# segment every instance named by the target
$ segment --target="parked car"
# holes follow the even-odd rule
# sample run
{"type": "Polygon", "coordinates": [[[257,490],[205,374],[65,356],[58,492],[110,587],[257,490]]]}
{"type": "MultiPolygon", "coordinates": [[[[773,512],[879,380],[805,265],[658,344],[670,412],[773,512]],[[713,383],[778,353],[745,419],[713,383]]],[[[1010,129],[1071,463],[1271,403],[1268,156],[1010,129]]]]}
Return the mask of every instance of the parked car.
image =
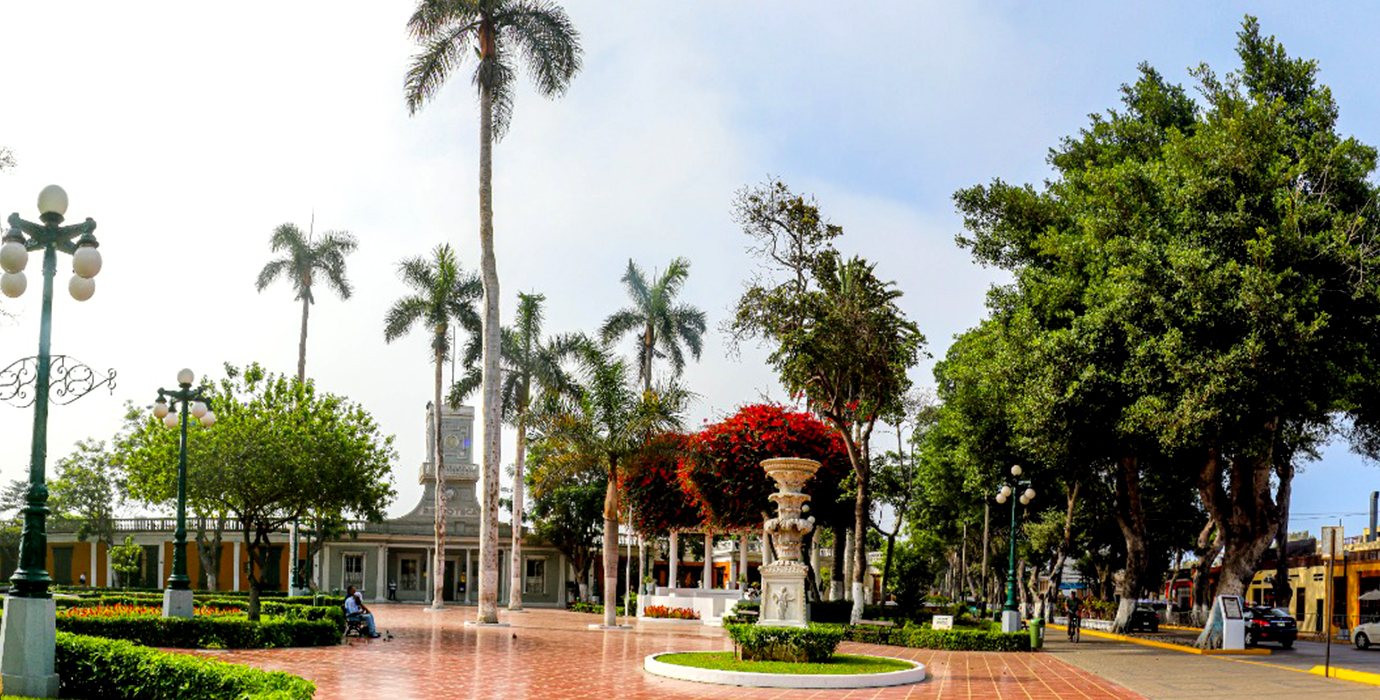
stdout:
{"type": "Polygon", "coordinates": [[[1153,608],[1147,605],[1137,605],[1133,610],[1128,627],[1131,630],[1137,630],[1144,629],[1153,633],[1158,632],[1160,621],[1159,613],[1153,608]]]}
{"type": "Polygon", "coordinates": [[[1353,629],[1351,635],[1356,648],[1363,650],[1367,649],[1373,644],[1380,644],[1380,619],[1372,619],[1370,621],[1360,624],[1353,629]]]}
{"type": "Polygon", "coordinates": [[[1254,646],[1263,641],[1276,642],[1286,649],[1291,648],[1297,637],[1297,628],[1295,620],[1288,612],[1282,609],[1263,606],[1248,606],[1244,612],[1246,627],[1246,646],[1254,646]]]}

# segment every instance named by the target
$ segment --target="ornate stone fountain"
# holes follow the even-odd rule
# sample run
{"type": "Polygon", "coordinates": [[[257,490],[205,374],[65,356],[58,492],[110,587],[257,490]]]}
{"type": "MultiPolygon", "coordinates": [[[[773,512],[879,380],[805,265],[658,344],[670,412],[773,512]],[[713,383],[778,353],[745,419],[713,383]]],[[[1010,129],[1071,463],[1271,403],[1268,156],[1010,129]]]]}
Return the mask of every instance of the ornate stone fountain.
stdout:
{"type": "Polygon", "coordinates": [[[797,458],[775,458],[766,460],[761,463],[765,471],[776,481],[778,492],[768,497],[777,504],[778,515],[764,524],[774,546],[776,561],[761,567],[762,591],[759,625],[803,627],[807,624],[805,600],[807,568],[801,557],[801,538],[814,529],[811,519],[801,517],[802,505],[810,498],[802,490],[821,465],[816,461],[797,458]]]}

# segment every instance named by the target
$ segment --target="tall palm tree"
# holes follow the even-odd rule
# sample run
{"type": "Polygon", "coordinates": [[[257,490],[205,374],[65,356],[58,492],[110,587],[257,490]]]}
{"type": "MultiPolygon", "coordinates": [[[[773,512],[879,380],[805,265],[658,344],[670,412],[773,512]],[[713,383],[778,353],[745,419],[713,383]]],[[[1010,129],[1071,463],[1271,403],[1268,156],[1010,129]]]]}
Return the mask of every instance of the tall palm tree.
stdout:
{"type": "Polygon", "coordinates": [[[352,296],[352,287],[346,276],[345,257],[357,249],[357,239],[347,231],[326,231],[319,238],[309,233],[304,235],[294,223],[283,223],[274,230],[270,240],[271,251],[283,255],[266,264],[259,273],[255,288],[261,292],[281,277],[286,277],[293,285],[297,299],[302,302],[301,324],[297,376],[299,382],[305,382],[305,368],[309,310],[315,302],[313,287],[318,274],[323,275],[327,284],[345,301],[352,296]]]}
{"type": "MultiPolygon", "coordinates": [[[[516,427],[517,435],[512,492],[512,517],[509,610],[522,610],[522,524],[524,508],[524,477],[529,418],[534,402],[543,396],[567,393],[573,389],[573,381],[561,364],[571,354],[579,341],[573,336],[560,336],[547,340],[542,337],[544,295],[519,293],[516,325],[503,330],[501,350],[503,381],[501,387],[503,419],[516,427]]],[[[482,384],[481,345],[473,336],[465,351],[466,376],[453,385],[449,398],[452,405],[458,404],[482,384]]]]}
{"type": "Polygon", "coordinates": [[[525,66],[539,93],[548,97],[563,95],[581,64],[582,51],[577,32],[562,7],[548,0],[421,0],[408,23],[408,31],[421,48],[410,64],[404,84],[408,112],[415,115],[468,59],[476,64],[470,80],[478,90],[480,105],[479,193],[481,258],[480,263],[484,293],[482,337],[483,383],[483,444],[480,537],[481,571],[478,614],[479,623],[497,623],[497,545],[498,479],[500,463],[500,345],[499,287],[493,240],[492,181],[492,144],[505,133],[512,113],[517,63],[525,66]]]}
{"type": "Polygon", "coordinates": [[[535,419],[549,449],[548,468],[582,474],[593,467],[605,470],[608,477],[604,507],[603,560],[604,572],[604,625],[616,625],[616,591],[618,578],[619,468],[650,444],[652,436],[682,429],[682,415],[691,394],[675,383],[664,383],[651,390],[639,390],[633,371],[625,360],[616,356],[608,347],[585,341],[579,344],[578,352],[583,380],[575,395],[562,399],[544,401],[535,419]]]}
{"type": "Polygon", "coordinates": [[[678,377],[685,367],[685,348],[695,360],[699,360],[706,324],[704,312],[688,304],[676,304],[675,299],[688,276],[690,263],[683,258],[675,258],[665,272],[650,283],[642,271],[631,259],[622,279],[633,305],[609,315],[599,333],[606,344],[630,333],[637,333],[638,372],[646,391],[652,390],[653,358],[664,357],[670,360],[674,376],[678,377]]]}
{"type": "Polygon", "coordinates": [[[475,274],[464,271],[449,245],[441,245],[434,250],[430,260],[420,257],[405,259],[398,264],[399,275],[413,293],[398,299],[386,314],[384,332],[385,340],[390,343],[408,333],[418,325],[431,333],[431,349],[434,365],[433,435],[435,482],[435,556],[432,568],[433,590],[432,609],[439,610],[443,607],[446,528],[445,523],[446,501],[441,418],[442,404],[443,369],[450,349],[450,326],[456,322],[463,328],[475,328],[479,323],[474,304],[483,292],[480,283],[475,274]]]}

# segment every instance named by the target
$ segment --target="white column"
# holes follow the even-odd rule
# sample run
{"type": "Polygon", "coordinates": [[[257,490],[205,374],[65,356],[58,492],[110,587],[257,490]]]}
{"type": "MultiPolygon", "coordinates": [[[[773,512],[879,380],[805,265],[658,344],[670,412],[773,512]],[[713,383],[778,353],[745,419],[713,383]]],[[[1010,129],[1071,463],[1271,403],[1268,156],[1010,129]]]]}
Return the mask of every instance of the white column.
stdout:
{"type": "Polygon", "coordinates": [[[241,572],[242,568],[241,564],[242,542],[237,539],[233,545],[233,590],[237,591],[241,590],[241,572]]]}
{"type": "Polygon", "coordinates": [[[385,601],[387,597],[387,568],[388,544],[382,544],[378,546],[376,571],[376,589],[374,593],[374,600],[379,601],[385,601]]]}
{"type": "Polygon", "coordinates": [[[166,557],[166,552],[169,548],[169,543],[160,541],[158,544],[158,565],[159,577],[157,587],[165,587],[165,580],[167,577],[163,574],[166,557]]]}
{"type": "Polygon", "coordinates": [[[844,599],[851,601],[853,597],[852,590],[853,573],[855,557],[854,551],[855,539],[852,530],[847,530],[844,552],[845,556],[845,562],[835,564],[835,569],[840,572],[838,576],[841,582],[844,599]]]}
{"type": "Polygon", "coordinates": [[[91,586],[98,586],[97,551],[100,543],[99,540],[93,539],[90,542],[90,555],[89,559],[90,565],[90,572],[87,580],[91,586]]]}
{"type": "Polygon", "coordinates": [[[769,532],[767,531],[765,522],[764,521],[762,537],[762,564],[771,564],[774,560],[774,552],[772,549],[769,532]]]}
{"type": "Polygon", "coordinates": [[[321,562],[318,574],[320,578],[320,584],[323,592],[330,592],[330,566],[332,555],[329,544],[323,544],[320,554],[320,558],[321,562]]]}
{"type": "MultiPolygon", "coordinates": [[[[748,537],[746,533],[740,534],[738,544],[739,549],[738,570],[735,580],[741,577],[745,582],[748,577],[748,537]]],[[[739,584],[740,589],[746,589],[746,583],[739,584]]]]}
{"type": "Polygon", "coordinates": [[[700,589],[712,589],[713,534],[707,531],[704,535],[704,550],[702,578],[700,589]]]}
{"type": "Polygon", "coordinates": [[[668,586],[672,588],[678,587],[679,583],[678,574],[679,554],[678,535],[677,531],[671,530],[669,537],[669,571],[668,586]]]}
{"type": "Polygon", "coordinates": [[[564,608],[567,602],[568,594],[566,588],[568,562],[563,554],[557,553],[558,584],[557,591],[558,597],[557,602],[559,607],[564,608]]]}
{"type": "Polygon", "coordinates": [[[465,562],[464,569],[466,580],[465,597],[464,601],[467,605],[471,600],[471,592],[475,582],[470,579],[472,549],[465,549],[465,562]]]}
{"type": "Polygon", "coordinates": [[[107,587],[113,587],[113,558],[111,548],[108,544],[105,560],[106,566],[106,576],[103,584],[107,587]]]}

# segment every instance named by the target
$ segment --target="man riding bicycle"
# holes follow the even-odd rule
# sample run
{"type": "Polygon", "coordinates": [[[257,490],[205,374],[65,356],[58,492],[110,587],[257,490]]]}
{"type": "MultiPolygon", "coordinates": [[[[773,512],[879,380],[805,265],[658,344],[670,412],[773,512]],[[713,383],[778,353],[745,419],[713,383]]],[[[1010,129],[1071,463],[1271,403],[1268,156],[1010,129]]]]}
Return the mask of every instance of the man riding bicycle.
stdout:
{"type": "Polygon", "coordinates": [[[1081,626],[1081,613],[1082,603],[1081,599],[1075,593],[1065,602],[1065,611],[1068,618],[1067,630],[1069,641],[1075,641],[1081,626]]]}

